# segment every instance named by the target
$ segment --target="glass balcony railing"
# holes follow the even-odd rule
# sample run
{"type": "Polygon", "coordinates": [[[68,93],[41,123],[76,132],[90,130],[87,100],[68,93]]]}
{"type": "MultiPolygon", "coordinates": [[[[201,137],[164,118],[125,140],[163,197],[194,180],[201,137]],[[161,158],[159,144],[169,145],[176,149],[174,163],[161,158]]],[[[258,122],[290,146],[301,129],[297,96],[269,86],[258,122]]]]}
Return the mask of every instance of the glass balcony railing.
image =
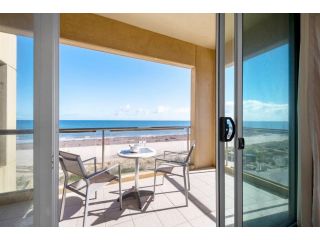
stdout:
{"type": "MultiPolygon", "coordinates": [[[[120,149],[128,147],[129,144],[136,143],[142,140],[146,141],[146,145],[155,149],[160,155],[164,150],[177,151],[184,151],[189,149],[190,145],[190,126],[180,127],[158,127],[136,128],[86,128],[60,129],[60,150],[78,154],[84,159],[93,157],[97,157],[98,167],[102,168],[117,163],[121,163],[123,174],[134,172],[134,162],[130,159],[124,159],[116,155],[120,149]]],[[[255,140],[251,143],[249,138],[246,139],[246,147],[244,153],[243,161],[244,178],[249,181],[256,180],[264,184],[269,182],[283,189],[288,189],[289,176],[288,172],[289,160],[288,130],[269,129],[245,128],[246,135],[254,137],[258,136],[264,136],[259,143],[255,140]]],[[[0,140],[8,143],[12,149],[11,158],[7,154],[6,158],[0,161],[10,163],[10,159],[16,160],[12,166],[10,175],[15,177],[10,183],[15,184],[8,189],[3,187],[1,193],[31,189],[33,188],[33,130],[29,129],[23,130],[5,130],[5,133],[0,132],[0,140]]],[[[234,155],[233,145],[232,142],[226,144],[226,159],[225,161],[226,171],[233,171],[234,155]]],[[[141,171],[146,170],[150,170],[154,167],[152,159],[144,159],[140,164],[141,171]]]]}
{"type": "MultiPolygon", "coordinates": [[[[117,153],[120,149],[128,147],[129,144],[136,143],[142,140],[146,141],[146,146],[154,148],[160,155],[164,150],[177,151],[184,151],[189,149],[190,143],[190,127],[158,127],[136,128],[86,128],[60,129],[60,150],[66,151],[80,155],[83,160],[93,157],[97,157],[97,163],[98,167],[103,168],[116,163],[121,163],[123,174],[129,173],[134,171],[134,162],[129,159],[120,158],[117,153]]],[[[24,129],[22,130],[0,130],[0,140],[4,143],[0,145],[7,151],[2,150],[1,164],[7,164],[6,172],[0,174],[8,176],[8,181],[2,183],[7,186],[2,186],[0,194],[4,194],[12,192],[16,192],[33,189],[33,129],[24,129]]],[[[152,159],[144,159],[140,164],[141,171],[151,169],[154,165],[152,159]]],[[[92,166],[87,165],[88,169],[92,166]]]]}
{"type": "MultiPolygon", "coordinates": [[[[97,162],[99,167],[103,168],[116,163],[120,163],[122,167],[122,173],[134,172],[134,162],[130,159],[124,159],[118,156],[118,152],[120,149],[127,148],[129,144],[137,143],[140,141],[146,141],[145,145],[154,148],[160,155],[164,150],[177,151],[184,151],[189,149],[190,143],[190,127],[157,127],[129,128],[104,128],[70,129],[60,129],[60,150],[78,154],[84,159],[92,157],[97,157],[97,162]]],[[[150,159],[144,159],[140,164],[141,171],[151,169],[154,167],[154,162],[150,159]]]]}
{"type": "Polygon", "coordinates": [[[0,164],[1,168],[0,175],[1,179],[0,190],[0,194],[4,194],[8,192],[23,191],[28,190],[33,188],[33,130],[0,130],[0,164]]]}

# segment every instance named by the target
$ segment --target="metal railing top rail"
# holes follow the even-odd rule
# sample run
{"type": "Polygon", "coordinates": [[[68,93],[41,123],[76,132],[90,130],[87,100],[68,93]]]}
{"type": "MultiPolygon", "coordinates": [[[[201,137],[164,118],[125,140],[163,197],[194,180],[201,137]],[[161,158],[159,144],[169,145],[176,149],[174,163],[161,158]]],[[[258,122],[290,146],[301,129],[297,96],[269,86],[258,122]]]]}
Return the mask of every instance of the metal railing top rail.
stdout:
{"type": "MultiPolygon", "coordinates": [[[[58,131],[61,133],[75,133],[88,132],[107,131],[114,132],[119,131],[117,132],[124,131],[144,131],[175,130],[180,130],[189,129],[192,127],[190,126],[160,126],[158,127],[126,127],[110,128],[104,127],[106,128],[62,128],[58,131]]],[[[14,135],[29,134],[33,134],[35,130],[31,129],[0,129],[0,135],[14,135]]]]}
{"type": "MultiPolygon", "coordinates": [[[[113,132],[118,132],[123,131],[121,132],[130,131],[143,131],[176,130],[187,130],[187,150],[189,150],[189,138],[190,130],[191,126],[160,126],[158,127],[132,127],[110,128],[65,128],[59,129],[60,134],[61,133],[73,133],[94,132],[101,131],[102,135],[101,135],[102,157],[102,168],[104,168],[105,156],[104,157],[105,147],[105,133],[106,131],[113,132]]],[[[12,129],[4,130],[0,129],[0,136],[3,135],[14,135],[31,134],[35,133],[33,129],[19,129],[21,130],[12,129]]]]}
{"type": "Polygon", "coordinates": [[[6,130],[0,129],[0,135],[18,135],[29,134],[33,134],[34,132],[34,130],[32,129],[8,129],[6,130]]]}
{"type": "Polygon", "coordinates": [[[127,127],[109,128],[68,128],[60,129],[60,133],[66,133],[81,132],[92,131],[92,132],[105,130],[106,131],[114,132],[119,131],[146,131],[165,130],[183,130],[191,127],[189,126],[163,126],[159,127],[127,127]]]}
{"type": "MultiPolygon", "coordinates": [[[[192,127],[190,126],[160,126],[158,127],[128,127],[108,128],[109,127],[101,128],[61,128],[59,132],[62,133],[72,133],[91,132],[103,131],[102,130],[113,132],[128,131],[146,131],[167,130],[178,130],[189,129],[192,127]]],[[[0,129],[0,135],[12,135],[29,134],[33,134],[35,130],[31,129],[0,129]]],[[[244,130],[257,130],[261,131],[265,130],[282,133],[286,133],[289,131],[286,129],[279,129],[257,128],[246,128],[245,126],[244,130]]]]}

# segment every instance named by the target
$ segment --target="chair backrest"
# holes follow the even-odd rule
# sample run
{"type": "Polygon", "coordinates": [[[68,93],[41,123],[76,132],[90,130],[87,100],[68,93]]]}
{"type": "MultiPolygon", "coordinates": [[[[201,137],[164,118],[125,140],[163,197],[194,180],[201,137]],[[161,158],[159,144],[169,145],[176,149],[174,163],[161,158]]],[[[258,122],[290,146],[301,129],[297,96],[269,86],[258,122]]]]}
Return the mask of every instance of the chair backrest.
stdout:
{"type": "Polygon", "coordinates": [[[72,173],[76,175],[84,178],[87,174],[86,170],[85,169],[81,160],[81,157],[78,155],[66,152],[60,151],[59,152],[59,160],[62,168],[65,174],[68,172],[72,173]]]}
{"type": "Polygon", "coordinates": [[[190,162],[192,153],[195,147],[195,143],[193,144],[192,144],[187,156],[185,161],[188,163],[190,162]]]}

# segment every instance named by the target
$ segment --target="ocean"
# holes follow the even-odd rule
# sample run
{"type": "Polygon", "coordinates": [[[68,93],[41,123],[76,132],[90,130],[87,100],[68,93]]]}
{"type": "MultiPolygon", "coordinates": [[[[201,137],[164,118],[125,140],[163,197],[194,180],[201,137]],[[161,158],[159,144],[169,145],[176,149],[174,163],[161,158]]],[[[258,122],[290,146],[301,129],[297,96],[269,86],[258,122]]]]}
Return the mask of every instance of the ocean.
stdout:
{"type": "Polygon", "coordinates": [[[288,130],[289,125],[288,121],[244,121],[244,128],[249,128],[264,129],[281,130],[288,130]]]}
{"type": "MultiPolygon", "coordinates": [[[[169,127],[173,126],[182,127],[186,127],[190,126],[190,121],[153,121],[121,120],[60,120],[60,128],[107,128],[142,127],[169,127]]],[[[106,131],[105,134],[108,137],[135,137],[139,136],[144,137],[150,136],[173,135],[183,135],[187,133],[187,129],[180,129],[176,130],[162,130],[140,131],[128,131],[114,132],[106,131]]],[[[96,132],[69,133],[60,133],[60,140],[82,139],[101,138],[101,130],[96,132]]],[[[33,120],[17,120],[17,129],[33,129],[33,120]]],[[[16,138],[21,142],[28,142],[32,139],[32,135],[21,135],[16,138]]]]}
{"type": "MultiPolygon", "coordinates": [[[[190,126],[190,121],[154,121],[122,120],[60,120],[60,128],[110,128],[133,127],[158,127],[173,126],[186,127],[190,126]]],[[[146,131],[132,131],[110,132],[106,131],[106,136],[111,137],[135,137],[139,136],[144,137],[148,136],[171,135],[181,135],[186,134],[186,128],[181,130],[168,130],[146,131]]],[[[288,122],[262,121],[244,121],[244,128],[272,129],[279,130],[288,130],[288,122]]],[[[79,139],[97,138],[101,138],[101,132],[96,132],[90,133],[64,133],[60,134],[60,140],[79,139]]],[[[33,129],[33,120],[17,120],[17,129],[33,129]]],[[[23,142],[28,141],[26,142],[32,141],[32,135],[21,135],[17,136],[17,140],[23,142]]]]}

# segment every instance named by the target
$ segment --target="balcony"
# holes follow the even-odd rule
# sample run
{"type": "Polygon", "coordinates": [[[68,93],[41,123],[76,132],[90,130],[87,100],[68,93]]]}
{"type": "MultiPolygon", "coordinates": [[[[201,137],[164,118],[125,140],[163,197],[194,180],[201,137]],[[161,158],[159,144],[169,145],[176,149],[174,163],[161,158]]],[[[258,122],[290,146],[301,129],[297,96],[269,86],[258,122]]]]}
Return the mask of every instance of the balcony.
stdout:
{"type": "MultiPolygon", "coordinates": [[[[216,226],[216,173],[214,167],[205,169],[193,169],[190,173],[191,188],[189,194],[189,206],[185,207],[185,198],[183,192],[183,181],[181,177],[157,175],[156,195],[154,201],[148,196],[142,198],[143,208],[139,209],[136,200],[128,199],[124,201],[123,211],[119,209],[117,184],[108,185],[98,192],[96,199],[92,199],[89,204],[88,225],[109,227],[134,226],[216,226]]],[[[188,150],[190,142],[190,127],[137,128],[99,129],[61,129],[60,140],[60,149],[66,151],[79,154],[85,159],[93,156],[97,156],[99,168],[106,167],[115,163],[120,163],[122,167],[122,190],[127,191],[133,184],[133,178],[134,164],[132,160],[118,157],[117,151],[131,143],[136,142],[142,138],[160,154],[165,150],[178,151],[188,150]]],[[[274,175],[279,176],[278,171],[287,171],[283,161],[277,161],[287,150],[279,143],[277,148],[273,147],[274,153],[270,155],[276,163],[253,161],[251,152],[245,153],[244,192],[244,218],[248,221],[259,218],[262,222],[269,218],[279,217],[279,214],[288,214],[288,190],[285,182],[281,184],[275,181],[274,175]],[[256,199],[257,192],[261,200],[258,204],[256,199]]],[[[32,160],[32,155],[26,153],[32,149],[32,144],[22,141],[17,148],[17,157],[25,161],[18,161],[17,172],[17,183],[18,191],[7,193],[5,199],[9,201],[0,208],[1,217],[0,226],[27,226],[32,224],[32,164],[23,165],[28,162],[28,158],[32,160]],[[11,198],[16,203],[9,204],[11,198]]],[[[59,226],[82,226],[84,210],[84,199],[73,193],[67,193],[65,213],[59,226]]],[[[226,225],[233,225],[233,218],[234,214],[232,189],[234,184],[233,171],[232,144],[227,147],[226,174],[226,225]]],[[[153,159],[146,159],[141,162],[140,187],[145,190],[153,190],[153,172],[154,163],[153,159]]],[[[287,138],[288,131],[262,130],[267,143],[261,143],[258,147],[262,153],[264,148],[268,149],[268,138],[280,137],[287,138]]],[[[249,138],[262,129],[246,129],[249,138]]],[[[26,139],[26,134],[30,134],[30,130],[22,130],[20,139],[26,139]]],[[[61,178],[59,199],[61,200],[61,190],[63,182],[63,175],[60,171],[61,178]]],[[[248,150],[252,151],[253,147],[248,140],[248,150]]],[[[92,165],[86,165],[88,169],[92,169],[92,165]]]]}

